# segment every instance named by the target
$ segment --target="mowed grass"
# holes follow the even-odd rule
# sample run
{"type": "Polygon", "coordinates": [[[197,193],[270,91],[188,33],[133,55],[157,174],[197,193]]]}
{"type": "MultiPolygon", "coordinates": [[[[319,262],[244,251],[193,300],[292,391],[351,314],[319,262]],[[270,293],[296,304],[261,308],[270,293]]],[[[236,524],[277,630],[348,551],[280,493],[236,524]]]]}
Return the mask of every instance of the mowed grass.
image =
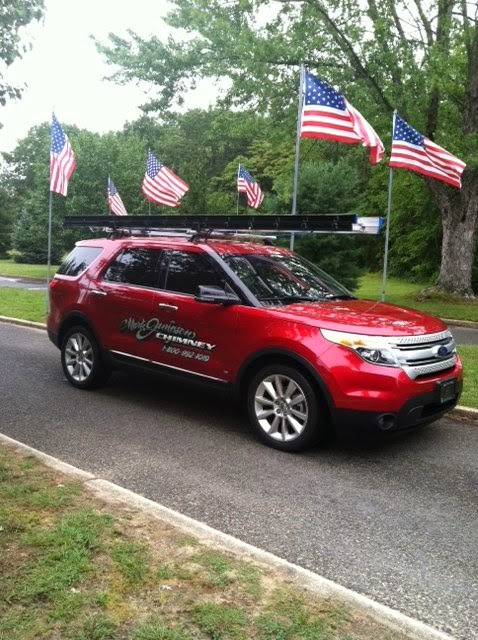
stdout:
{"type": "MultiPolygon", "coordinates": [[[[392,278],[387,278],[385,294],[385,301],[389,303],[412,308],[427,312],[442,318],[459,320],[478,321],[478,300],[465,302],[460,298],[445,295],[431,294],[429,298],[422,300],[418,299],[420,292],[424,290],[427,286],[392,278]]],[[[360,279],[358,288],[354,292],[357,297],[374,300],[381,300],[382,286],[382,274],[367,274],[360,279]]]]}
{"type": "MultiPolygon", "coordinates": [[[[8,259],[0,259],[0,275],[10,277],[18,277],[38,279],[46,281],[47,277],[47,265],[27,264],[16,263],[12,260],[8,259]]],[[[50,265],[50,275],[54,274],[58,267],[58,265],[50,265]]]]}
{"type": "Polygon", "coordinates": [[[33,457],[23,457],[12,449],[0,445],[0,639],[16,640],[192,640],[405,640],[407,636],[397,633],[336,601],[322,598],[295,586],[279,573],[203,544],[181,531],[131,508],[101,502],[79,483],[43,466],[33,457]]]}
{"type": "Polygon", "coordinates": [[[463,392],[459,403],[459,405],[478,409],[478,347],[467,345],[458,345],[458,352],[462,361],[464,369],[464,381],[463,392]]]}
{"type": "Polygon", "coordinates": [[[15,318],[36,322],[45,323],[46,321],[47,300],[45,291],[31,291],[24,289],[17,289],[4,287],[0,287],[0,316],[15,318]]]}

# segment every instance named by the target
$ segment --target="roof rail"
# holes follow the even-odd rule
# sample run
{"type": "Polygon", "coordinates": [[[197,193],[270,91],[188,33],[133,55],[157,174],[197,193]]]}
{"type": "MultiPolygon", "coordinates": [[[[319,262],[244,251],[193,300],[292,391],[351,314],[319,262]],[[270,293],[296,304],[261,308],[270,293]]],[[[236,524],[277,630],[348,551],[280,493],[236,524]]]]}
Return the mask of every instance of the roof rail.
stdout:
{"type": "Polygon", "coordinates": [[[344,233],[377,234],[382,226],[382,217],[360,218],[355,214],[268,215],[178,215],[97,216],[89,215],[64,217],[63,228],[77,228],[81,227],[98,228],[116,235],[129,235],[133,233],[143,235],[194,235],[198,236],[209,235],[213,232],[220,232],[227,234],[246,232],[287,234],[294,233],[344,233]]]}

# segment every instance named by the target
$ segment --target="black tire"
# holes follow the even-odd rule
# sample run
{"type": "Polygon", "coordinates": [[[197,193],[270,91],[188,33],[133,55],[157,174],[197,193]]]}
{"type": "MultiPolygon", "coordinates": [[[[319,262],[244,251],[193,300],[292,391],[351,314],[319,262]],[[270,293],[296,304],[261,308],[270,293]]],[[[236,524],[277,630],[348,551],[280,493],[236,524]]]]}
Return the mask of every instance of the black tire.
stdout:
{"type": "Polygon", "coordinates": [[[77,325],[68,330],[63,339],[61,347],[61,360],[63,369],[65,376],[69,383],[75,387],[82,389],[92,389],[97,388],[105,384],[111,372],[105,366],[102,360],[101,353],[96,339],[90,330],[83,326],[77,325]]]}
{"type": "Polygon", "coordinates": [[[292,366],[278,364],[266,366],[254,376],[249,386],[247,397],[247,407],[250,421],[259,439],[269,446],[283,451],[296,452],[317,444],[326,432],[328,427],[323,403],[307,378],[299,371],[292,366]]]}

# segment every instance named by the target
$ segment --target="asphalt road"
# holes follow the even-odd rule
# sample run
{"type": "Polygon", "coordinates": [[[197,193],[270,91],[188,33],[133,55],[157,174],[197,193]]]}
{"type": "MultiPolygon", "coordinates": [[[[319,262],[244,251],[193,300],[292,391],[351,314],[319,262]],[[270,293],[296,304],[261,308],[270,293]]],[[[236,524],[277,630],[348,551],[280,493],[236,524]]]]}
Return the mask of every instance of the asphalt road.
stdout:
{"type": "Polygon", "coordinates": [[[10,277],[0,276],[0,287],[16,288],[20,289],[35,290],[39,290],[46,291],[47,288],[46,281],[42,281],[37,279],[15,278],[10,277]]]}
{"type": "Polygon", "coordinates": [[[115,374],[106,388],[93,392],[76,391],[63,379],[58,353],[42,331],[0,323],[0,432],[143,495],[342,584],[463,640],[478,640],[478,426],[445,419],[414,434],[381,444],[337,442],[328,447],[299,455],[281,453],[259,444],[250,432],[245,417],[226,399],[200,389],[159,380],[115,374]]]}

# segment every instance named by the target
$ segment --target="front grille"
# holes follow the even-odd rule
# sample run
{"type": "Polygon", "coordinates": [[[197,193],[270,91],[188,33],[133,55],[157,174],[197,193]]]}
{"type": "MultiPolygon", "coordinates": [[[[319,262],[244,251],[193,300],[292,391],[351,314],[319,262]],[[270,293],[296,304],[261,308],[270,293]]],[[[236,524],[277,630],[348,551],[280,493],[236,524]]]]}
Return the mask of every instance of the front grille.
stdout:
{"type": "Polygon", "coordinates": [[[435,374],[453,368],[457,361],[455,345],[452,333],[448,330],[440,333],[416,336],[408,336],[390,339],[390,347],[400,365],[411,379],[435,374]]]}

